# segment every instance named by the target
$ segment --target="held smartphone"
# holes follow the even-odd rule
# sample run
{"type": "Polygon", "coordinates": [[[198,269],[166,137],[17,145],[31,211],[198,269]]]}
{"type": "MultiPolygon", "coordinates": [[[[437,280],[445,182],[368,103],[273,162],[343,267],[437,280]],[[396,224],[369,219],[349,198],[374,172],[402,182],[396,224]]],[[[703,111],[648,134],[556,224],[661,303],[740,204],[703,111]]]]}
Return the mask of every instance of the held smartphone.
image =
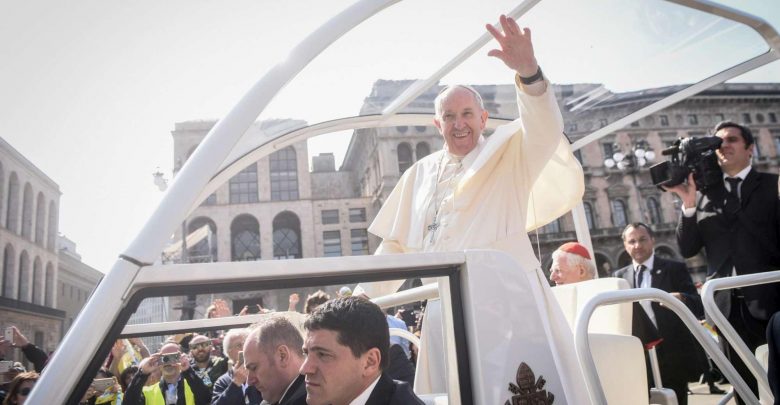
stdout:
{"type": "Polygon", "coordinates": [[[91,385],[96,391],[100,392],[104,392],[109,388],[114,386],[115,382],[114,378],[97,378],[93,380],[91,385]]]}
{"type": "Polygon", "coordinates": [[[14,361],[7,361],[3,360],[5,361],[0,361],[0,373],[6,373],[10,371],[10,370],[13,366],[14,361]]]}
{"type": "Polygon", "coordinates": [[[238,354],[238,362],[236,366],[239,367],[243,365],[244,365],[244,353],[243,351],[239,351],[238,354]]]}
{"type": "Polygon", "coordinates": [[[14,341],[14,334],[13,327],[9,327],[6,327],[4,331],[4,340],[11,342],[13,345],[14,341]]]}

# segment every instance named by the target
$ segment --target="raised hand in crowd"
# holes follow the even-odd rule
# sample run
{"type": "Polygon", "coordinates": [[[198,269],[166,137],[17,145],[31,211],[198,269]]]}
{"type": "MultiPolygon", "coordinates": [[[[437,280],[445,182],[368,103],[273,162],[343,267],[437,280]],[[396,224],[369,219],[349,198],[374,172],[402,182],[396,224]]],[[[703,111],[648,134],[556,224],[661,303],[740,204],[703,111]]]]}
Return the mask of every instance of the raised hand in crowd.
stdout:
{"type": "Polygon", "coordinates": [[[289,302],[288,311],[293,312],[297,312],[297,305],[300,301],[300,299],[299,294],[295,293],[291,293],[289,297],[289,302]]]}
{"type": "Polygon", "coordinates": [[[215,299],[212,304],[214,307],[214,312],[212,317],[218,318],[219,317],[227,317],[232,316],[232,312],[229,308],[225,300],[221,299],[215,299]]]}

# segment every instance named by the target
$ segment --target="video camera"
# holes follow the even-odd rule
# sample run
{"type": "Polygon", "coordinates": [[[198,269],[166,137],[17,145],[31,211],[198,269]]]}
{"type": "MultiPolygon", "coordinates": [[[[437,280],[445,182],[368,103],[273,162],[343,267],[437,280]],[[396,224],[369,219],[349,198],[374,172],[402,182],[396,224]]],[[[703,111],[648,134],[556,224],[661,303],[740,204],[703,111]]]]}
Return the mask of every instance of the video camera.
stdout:
{"type": "Polygon", "coordinates": [[[693,173],[694,181],[697,189],[703,193],[714,186],[723,183],[722,171],[718,163],[718,159],[715,151],[721,147],[722,140],[716,136],[702,137],[678,138],[671,147],[662,151],[662,155],[671,156],[670,160],[659,163],[649,168],[653,183],[657,187],[671,187],[681,184],[686,181],[690,173],[693,173]]]}

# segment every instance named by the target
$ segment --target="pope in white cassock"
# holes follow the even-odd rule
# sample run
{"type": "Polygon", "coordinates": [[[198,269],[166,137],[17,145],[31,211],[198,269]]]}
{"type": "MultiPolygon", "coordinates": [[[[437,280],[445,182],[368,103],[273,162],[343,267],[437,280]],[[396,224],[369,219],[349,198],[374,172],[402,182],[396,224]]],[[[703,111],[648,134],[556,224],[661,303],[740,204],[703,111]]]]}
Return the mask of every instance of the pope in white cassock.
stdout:
{"type": "MultiPolygon", "coordinates": [[[[519,118],[511,123],[500,127],[487,140],[482,134],[488,119],[480,95],[469,86],[457,85],[446,87],[435,100],[435,125],[445,139],[444,149],[420,160],[406,171],[384,203],[368,231],[383,239],[375,254],[447,251],[461,251],[465,249],[496,249],[507,253],[518,261],[522,270],[517,276],[526,277],[542,291],[540,309],[550,321],[552,339],[561,340],[557,357],[574,357],[571,333],[550,290],[526,233],[557,218],[580,202],[584,189],[583,173],[563,133],[562,117],[549,82],[544,78],[534,55],[530,29],[521,29],[513,19],[500,16],[502,32],[490,25],[485,26],[502,48],[492,50],[487,54],[499,59],[515,72],[519,118]]],[[[415,387],[417,393],[446,392],[441,327],[441,301],[429,301],[423,326],[422,347],[415,387]]],[[[392,294],[403,284],[402,280],[361,284],[354,291],[372,298],[392,294]]]]}
{"type": "MultiPolygon", "coordinates": [[[[574,156],[564,135],[561,115],[549,82],[544,78],[535,58],[529,29],[520,29],[513,19],[501,16],[502,33],[490,25],[485,26],[502,47],[490,51],[487,55],[499,58],[515,72],[519,118],[511,123],[500,127],[487,139],[482,135],[488,116],[479,94],[469,86],[459,85],[447,86],[436,99],[434,123],[446,141],[444,149],[419,160],[406,171],[384,203],[368,231],[383,239],[375,254],[451,251],[480,248],[501,250],[513,256],[524,269],[538,269],[540,265],[533,251],[527,232],[554,220],[572,209],[581,199],[584,189],[582,169],[574,156]]],[[[402,282],[391,282],[363,284],[359,288],[371,298],[394,293],[402,282]]]]}

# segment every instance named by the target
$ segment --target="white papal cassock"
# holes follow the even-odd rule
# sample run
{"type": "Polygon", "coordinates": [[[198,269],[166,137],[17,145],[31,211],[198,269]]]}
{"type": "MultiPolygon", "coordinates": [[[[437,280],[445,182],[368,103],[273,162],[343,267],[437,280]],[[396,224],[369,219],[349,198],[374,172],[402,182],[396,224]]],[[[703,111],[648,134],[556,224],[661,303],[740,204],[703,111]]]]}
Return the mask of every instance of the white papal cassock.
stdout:
{"type": "MultiPolygon", "coordinates": [[[[574,356],[571,333],[551,293],[526,233],[563,215],[580,202],[584,191],[583,172],[563,133],[563,122],[554,94],[546,80],[526,87],[516,78],[519,119],[500,127],[487,139],[480,138],[477,147],[462,159],[451,155],[445,149],[421,159],[407,170],[386,200],[368,231],[384,239],[376,254],[445,251],[485,248],[504,251],[516,259],[527,277],[542,288],[545,302],[539,304],[544,312],[550,314],[550,335],[559,337],[561,350],[556,356],[574,356]],[[428,231],[431,224],[439,225],[434,232],[428,231]]],[[[394,293],[403,281],[361,284],[355,292],[365,292],[370,298],[394,293]]],[[[418,392],[442,392],[443,381],[424,381],[421,387],[419,375],[414,389],[418,392]]],[[[422,366],[435,378],[444,375],[440,359],[427,358],[422,366]]],[[[436,332],[423,333],[423,347],[435,338],[436,332]]],[[[565,379],[567,372],[563,370],[561,377],[565,379]]],[[[434,347],[442,344],[434,341],[434,347]]]]}
{"type": "MultiPolygon", "coordinates": [[[[382,238],[383,242],[375,254],[445,251],[486,248],[504,251],[514,257],[524,269],[535,269],[540,266],[526,233],[565,214],[581,201],[584,189],[583,172],[564,135],[561,115],[553,91],[547,91],[550,84],[546,81],[523,87],[518,81],[517,97],[520,117],[511,123],[501,126],[487,139],[480,139],[476,148],[462,158],[460,171],[457,158],[442,150],[421,159],[407,170],[386,200],[369,228],[369,232],[382,238]],[[432,237],[427,227],[432,224],[437,205],[439,226],[432,237]]],[[[361,284],[368,296],[375,297],[395,292],[402,282],[361,284]]]]}

